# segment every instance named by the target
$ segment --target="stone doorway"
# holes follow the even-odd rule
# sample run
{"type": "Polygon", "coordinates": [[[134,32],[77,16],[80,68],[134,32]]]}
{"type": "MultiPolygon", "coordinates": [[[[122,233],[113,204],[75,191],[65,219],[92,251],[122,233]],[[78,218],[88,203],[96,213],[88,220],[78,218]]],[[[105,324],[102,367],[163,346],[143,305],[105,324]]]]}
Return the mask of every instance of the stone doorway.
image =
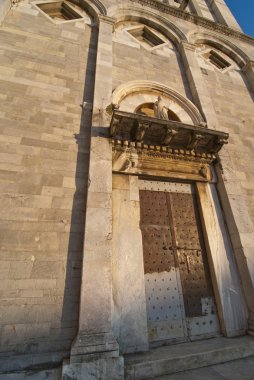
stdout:
{"type": "Polygon", "coordinates": [[[140,210],[140,226],[142,234],[144,263],[146,301],[149,342],[153,345],[205,338],[218,335],[220,330],[211,279],[201,225],[195,189],[193,184],[160,182],[139,180],[140,210]]]}

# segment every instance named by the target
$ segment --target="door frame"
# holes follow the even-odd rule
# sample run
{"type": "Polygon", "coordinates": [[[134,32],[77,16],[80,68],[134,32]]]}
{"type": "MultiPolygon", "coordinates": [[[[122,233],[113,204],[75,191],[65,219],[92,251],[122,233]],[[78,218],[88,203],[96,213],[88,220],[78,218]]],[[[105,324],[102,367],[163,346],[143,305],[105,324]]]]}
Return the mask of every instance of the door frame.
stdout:
{"type": "MultiPolygon", "coordinates": [[[[143,351],[148,349],[149,344],[148,339],[144,275],[142,238],[139,223],[140,219],[139,190],[139,176],[120,173],[113,173],[113,237],[112,241],[113,249],[113,304],[112,326],[114,333],[118,340],[120,348],[123,353],[143,351]]],[[[237,336],[245,334],[247,321],[247,310],[244,299],[232,248],[220,206],[215,183],[193,181],[196,188],[201,220],[215,297],[222,334],[228,337],[237,336]]],[[[168,179],[145,175],[140,178],[148,180],[176,181],[172,178],[168,179]]]]}
{"type": "Polygon", "coordinates": [[[193,151],[187,155],[185,151],[177,150],[158,151],[155,145],[152,149],[148,147],[139,148],[134,146],[127,146],[114,140],[113,146],[113,262],[113,293],[118,302],[113,302],[113,330],[118,340],[122,352],[134,352],[144,350],[148,345],[147,326],[144,326],[144,307],[141,312],[136,313],[136,305],[137,299],[128,285],[128,281],[126,280],[127,291],[122,289],[123,285],[122,281],[118,280],[121,276],[126,276],[134,282],[135,278],[134,272],[139,274],[139,301],[144,306],[145,303],[144,276],[140,273],[143,269],[143,253],[141,232],[139,226],[139,189],[138,178],[151,181],[176,181],[191,183],[196,187],[198,203],[206,248],[222,335],[229,337],[242,335],[246,334],[248,313],[237,269],[234,253],[222,212],[216,188],[217,179],[213,167],[215,156],[207,154],[198,154],[193,151]],[[134,208],[135,220],[130,215],[130,220],[123,225],[121,232],[116,226],[120,218],[120,213],[114,210],[114,193],[119,195],[123,190],[126,194],[124,198],[128,204],[128,209],[134,208]],[[124,236],[128,235],[131,242],[132,238],[128,233],[127,223],[135,224],[135,244],[131,250],[127,247],[124,236]],[[123,301],[129,297],[129,306],[123,301]],[[121,263],[124,259],[124,275],[121,263]],[[115,220],[117,214],[118,221],[115,220]],[[133,337],[137,334],[137,338],[133,337]]]}

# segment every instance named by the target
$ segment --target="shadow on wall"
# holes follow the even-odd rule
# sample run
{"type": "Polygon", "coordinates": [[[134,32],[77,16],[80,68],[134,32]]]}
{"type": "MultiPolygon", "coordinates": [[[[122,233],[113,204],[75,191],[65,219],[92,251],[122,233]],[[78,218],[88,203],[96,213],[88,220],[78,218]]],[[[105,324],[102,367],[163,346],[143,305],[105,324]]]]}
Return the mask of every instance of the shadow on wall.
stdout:
{"type": "Polygon", "coordinates": [[[86,69],[84,81],[83,105],[79,134],[75,135],[78,148],[75,179],[76,183],[76,189],[73,200],[70,229],[70,237],[69,241],[64,294],[61,322],[62,331],[67,331],[69,348],[77,333],[79,316],[79,302],[81,282],[82,265],[85,222],[85,215],[87,194],[89,169],[90,145],[92,114],[92,105],[93,101],[95,76],[98,33],[96,29],[92,26],[90,37],[86,69]]]}

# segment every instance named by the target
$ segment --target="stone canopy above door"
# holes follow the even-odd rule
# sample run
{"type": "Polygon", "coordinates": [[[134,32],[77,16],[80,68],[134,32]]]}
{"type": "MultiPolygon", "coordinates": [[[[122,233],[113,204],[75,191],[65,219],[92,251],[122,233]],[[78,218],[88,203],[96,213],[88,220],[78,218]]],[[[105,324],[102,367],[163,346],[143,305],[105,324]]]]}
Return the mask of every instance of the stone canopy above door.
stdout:
{"type": "Polygon", "coordinates": [[[115,110],[111,119],[110,130],[111,135],[114,140],[122,142],[126,141],[125,145],[130,146],[132,142],[139,143],[140,148],[148,146],[155,146],[157,150],[163,150],[163,147],[193,151],[193,150],[197,153],[211,155],[217,153],[227,141],[229,136],[227,133],[217,131],[206,128],[202,128],[175,121],[156,118],[137,113],[129,113],[115,110]]]}
{"type": "Polygon", "coordinates": [[[229,134],[207,128],[205,121],[193,103],[177,92],[163,85],[156,83],[134,81],[115,90],[112,97],[113,111],[110,127],[110,134],[113,140],[113,171],[120,172],[127,172],[135,174],[144,174],[148,171],[154,175],[158,176],[204,181],[211,181],[212,177],[210,165],[216,159],[216,155],[228,140],[229,134]]]}

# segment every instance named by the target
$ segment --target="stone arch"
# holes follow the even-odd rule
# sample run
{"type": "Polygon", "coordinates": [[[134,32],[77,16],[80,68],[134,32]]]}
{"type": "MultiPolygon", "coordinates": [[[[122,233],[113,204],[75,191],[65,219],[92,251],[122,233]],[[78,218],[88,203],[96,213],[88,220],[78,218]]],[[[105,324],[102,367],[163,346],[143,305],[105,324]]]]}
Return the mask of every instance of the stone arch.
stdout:
{"type": "Polygon", "coordinates": [[[144,9],[139,7],[124,5],[114,5],[109,8],[107,15],[115,19],[115,28],[118,23],[125,21],[136,21],[144,24],[153,28],[157,30],[174,43],[177,48],[181,41],[187,41],[185,34],[175,25],[167,19],[149,10],[144,9]]]}
{"type": "Polygon", "coordinates": [[[134,113],[138,105],[147,102],[155,101],[157,95],[162,95],[166,100],[170,101],[169,107],[183,123],[190,124],[199,125],[203,123],[204,121],[199,111],[191,101],[173,89],[160,83],[144,80],[135,80],[118,86],[114,91],[112,95],[112,103],[117,106],[121,110],[134,113]],[[135,102],[129,97],[135,95],[135,102]]]}
{"type": "Polygon", "coordinates": [[[74,3],[76,3],[87,12],[94,18],[96,24],[98,25],[99,21],[99,15],[105,16],[107,13],[106,7],[104,5],[100,0],[92,0],[88,1],[84,0],[78,1],[80,0],[74,0],[74,3]]]}
{"type": "Polygon", "coordinates": [[[241,68],[245,66],[249,60],[249,57],[239,48],[230,41],[217,35],[213,33],[202,33],[194,32],[188,35],[188,41],[195,45],[201,44],[201,43],[209,45],[219,50],[225,54],[229,57],[241,68]]]}

